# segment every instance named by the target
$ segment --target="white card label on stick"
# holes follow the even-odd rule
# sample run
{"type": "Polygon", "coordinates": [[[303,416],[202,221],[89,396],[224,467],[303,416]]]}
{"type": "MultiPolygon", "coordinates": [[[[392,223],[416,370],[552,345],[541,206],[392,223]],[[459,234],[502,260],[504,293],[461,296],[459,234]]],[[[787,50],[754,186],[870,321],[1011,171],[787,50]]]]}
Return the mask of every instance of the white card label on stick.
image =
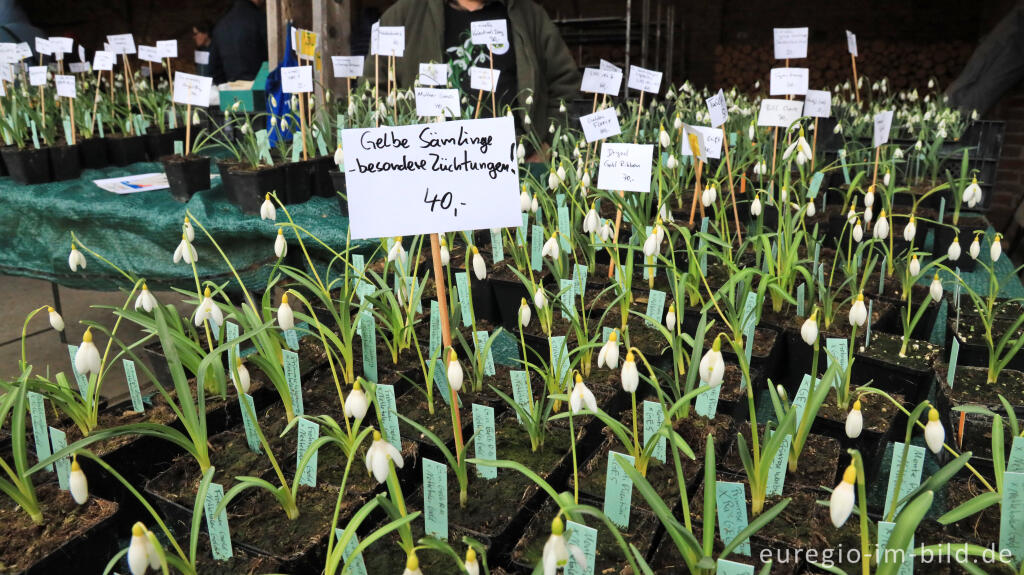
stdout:
{"type": "Polygon", "coordinates": [[[403,57],[405,46],[405,26],[381,26],[377,23],[373,35],[371,55],[403,57]]]}
{"type": "Polygon", "coordinates": [[[282,88],[284,93],[308,93],[313,91],[313,70],[312,66],[281,67],[281,72],[282,88]]]}
{"type": "Polygon", "coordinates": [[[724,92],[721,88],[718,93],[706,99],[706,103],[709,114],[711,126],[716,129],[725,124],[728,119],[728,109],[725,97],[724,92]]]}
{"type": "Polygon", "coordinates": [[[599,69],[603,71],[616,71],[622,74],[622,69],[614,64],[604,59],[600,59],[599,64],[599,69]]]}
{"type": "Polygon", "coordinates": [[[112,52],[106,51],[98,51],[94,53],[93,69],[97,71],[108,71],[112,70],[115,62],[115,56],[112,52]]]}
{"type": "Polygon", "coordinates": [[[518,163],[516,159],[516,140],[513,118],[503,116],[495,118],[388,127],[347,129],[343,131],[352,239],[360,239],[520,226],[518,163]]]}
{"type": "Polygon", "coordinates": [[[471,90],[493,91],[496,89],[500,72],[499,70],[492,70],[488,68],[475,66],[470,68],[471,90]]]}
{"type": "Polygon", "coordinates": [[[805,97],[804,108],[804,115],[811,117],[824,118],[830,117],[831,113],[831,93],[828,91],[814,90],[807,90],[805,97]]]}
{"type": "Polygon", "coordinates": [[[178,58],[178,41],[176,40],[165,40],[157,41],[156,46],[158,53],[161,58],[178,58]]]}
{"type": "Polygon", "coordinates": [[[631,65],[630,68],[628,82],[628,88],[656,94],[660,91],[660,86],[662,79],[662,72],[650,70],[631,65]]]}
{"type": "Polygon", "coordinates": [[[617,190],[646,193],[650,191],[652,164],[654,146],[649,144],[604,143],[602,147],[598,177],[598,188],[605,190],[617,190]]]}
{"type": "Polygon", "coordinates": [[[605,94],[611,96],[618,96],[621,88],[622,79],[622,75],[621,71],[615,70],[605,70],[590,68],[585,68],[581,85],[581,92],[605,94]]]}
{"type": "Polygon", "coordinates": [[[69,63],[70,73],[77,74],[86,73],[90,71],[90,65],[86,62],[73,62],[69,63]]]}
{"type": "Polygon", "coordinates": [[[856,35],[852,32],[848,30],[845,31],[847,40],[848,51],[852,56],[856,57],[859,55],[858,52],[856,35]]]}
{"type": "Polygon", "coordinates": [[[772,99],[762,99],[760,107],[760,111],[758,117],[758,126],[765,126],[787,128],[802,116],[803,102],[790,100],[772,99]]]}
{"type": "Polygon", "coordinates": [[[138,45],[138,56],[139,60],[154,63],[160,62],[161,60],[158,50],[155,46],[150,46],[138,45]]]}
{"type": "Polygon", "coordinates": [[[129,33],[127,34],[108,35],[107,40],[109,44],[110,50],[116,54],[136,54],[136,47],[133,35],[129,33]]]}
{"type": "Polygon", "coordinates": [[[683,156],[693,156],[693,150],[689,140],[689,135],[693,134],[697,136],[700,153],[698,155],[703,162],[709,159],[720,159],[724,140],[722,130],[718,128],[695,126],[684,124],[684,138],[681,146],[683,156]]]}
{"type": "Polygon", "coordinates": [[[31,86],[42,86],[47,84],[47,66],[31,66],[29,69],[29,82],[31,86]]]}
{"type": "Polygon", "coordinates": [[[770,95],[774,96],[781,95],[805,95],[808,89],[809,81],[809,68],[773,68],[770,75],[770,95]]]}
{"type": "Polygon", "coordinates": [[[774,38],[774,56],[776,60],[795,59],[807,58],[807,49],[809,30],[806,26],[801,28],[775,28],[773,32],[774,38]]]}
{"type": "Polygon", "coordinates": [[[416,87],[415,91],[417,115],[421,117],[457,117],[461,115],[461,109],[458,89],[453,89],[416,87]]]}
{"type": "Polygon", "coordinates": [[[76,78],[72,75],[56,75],[55,78],[56,92],[59,97],[70,98],[77,98],[76,85],[76,78]]]}
{"type": "Polygon", "coordinates": [[[362,76],[364,68],[365,56],[333,56],[331,57],[334,74],[336,78],[352,78],[362,76]]]}
{"type": "Polygon", "coordinates": [[[471,23],[471,40],[474,45],[508,44],[507,20],[503,19],[495,19],[497,20],[476,21],[471,23]]]}
{"type": "Polygon", "coordinates": [[[446,86],[448,81],[449,69],[446,64],[434,63],[420,63],[418,80],[420,85],[425,86],[446,86]]]}
{"type": "Polygon", "coordinates": [[[617,114],[613,108],[607,108],[598,112],[580,117],[580,120],[585,137],[588,143],[608,138],[617,135],[621,134],[621,129],[617,114]]]}
{"type": "Polygon", "coordinates": [[[878,147],[887,143],[889,140],[893,116],[893,110],[881,112],[874,116],[873,143],[873,147],[878,147]]]}
{"type": "Polygon", "coordinates": [[[208,65],[209,63],[210,54],[209,51],[196,50],[194,53],[194,63],[201,65],[208,65]]]}
{"type": "Polygon", "coordinates": [[[36,37],[34,42],[35,46],[35,50],[37,54],[44,55],[51,55],[53,52],[53,47],[49,39],[44,38],[36,37]]]}
{"type": "Polygon", "coordinates": [[[72,53],[74,50],[74,41],[72,38],[64,37],[50,37],[49,40],[51,47],[54,53],[61,53],[59,54],[72,53]]]}
{"type": "Polygon", "coordinates": [[[210,102],[210,93],[212,85],[212,78],[203,76],[199,76],[182,72],[178,72],[174,74],[174,84],[173,101],[176,103],[204,107],[208,107],[210,102]]]}

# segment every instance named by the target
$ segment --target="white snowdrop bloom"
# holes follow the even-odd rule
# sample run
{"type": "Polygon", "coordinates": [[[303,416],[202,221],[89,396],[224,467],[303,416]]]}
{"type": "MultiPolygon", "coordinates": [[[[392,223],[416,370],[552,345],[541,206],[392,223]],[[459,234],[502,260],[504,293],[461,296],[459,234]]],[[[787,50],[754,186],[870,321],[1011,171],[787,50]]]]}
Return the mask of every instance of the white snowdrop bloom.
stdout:
{"type": "Polygon", "coordinates": [[[683,127],[683,123],[679,114],[676,114],[673,123],[673,129],[677,131],[681,129],[683,127]]]}
{"type": "Polygon", "coordinates": [[[203,297],[196,309],[194,317],[194,325],[198,327],[202,326],[204,322],[208,320],[217,326],[223,325],[224,320],[222,311],[212,298],[211,289],[205,288],[203,297]]]}
{"type": "Polygon", "coordinates": [[[670,304],[670,305],[665,317],[665,323],[666,327],[670,332],[673,331],[677,321],[675,310],[674,303],[670,304]]]}
{"type": "Polygon", "coordinates": [[[914,145],[914,149],[919,152],[921,151],[923,147],[923,143],[921,140],[917,140],[914,145]]]}
{"type": "Polygon", "coordinates": [[[474,274],[478,280],[484,280],[487,276],[487,270],[485,261],[476,246],[472,246],[472,263],[474,274]]]}
{"type": "Polygon", "coordinates": [[[872,221],[873,217],[873,211],[872,207],[866,207],[863,214],[864,220],[867,225],[872,221]]]}
{"type": "Polygon", "coordinates": [[[861,409],[861,403],[859,399],[855,401],[851,410],[848,414],[845,424],[845,431],[847,436],[852,439],[858,438],[862,432],[863,428],[863,415],[861,409]]]}
{"type": "Polygon", "coordinates": [[[935,84],[934,79],[929,79],[928,86],[929,89],[933,89],[935,86],[935,84]]]}
{"type": "Polygon", "coordinates": [[[598,360],[598,368],[607,367],[610,369],[617,369],[619,357],[619,347],[617,339],[617,332],[613,331],[609,335],[608,341],[602,347],[599,353],[598,360]]]}
{"type": "Polygon", "coordinates": [[[569,399],[570,408],[573,414],[578,414],[585,408],[592,412],[596,413],[598,409],[595,396],[583,381],[582,376],[577,372],[575,379],[575,384],[569,399]]]}
{"type": "Polygon", "coordinates": [[[916,277],[920,274],[920,270],[921,266],[917,255],[916,254],[912,256],[911,261],[909,265],[909,272],[912,278],[916,277]]]}
{"type": "Polygon", "coordinates": [[[896,147],[893,152],[893,158],[897,160],[902,160],[904,157],[904,153],[902,149],[898,147],[896,147]]]}
{"type": "Polygon", "coordinates": [[[538,310],[542,310],[546,308],[548,304],[548,300],[544,292],[543,288],[538,287],[535,292],[533,297],[534,305],[538,310]]]}
{"type": "Polygon", "coordinates": [[[852,235],[854,240],[858,243],[862,241],[863,237],[863,228],[861,223],[859,219],[858,219],[853,229],[852,235]]]}
{"type": "Polygon", "coordinates": [[[557,238],[557,232],[555,232],[545,243],[542,248],[542,257],[547,257],[553,260],[558,260],[560,253],[560,249],[557,238]]]}
{"type": "Polygon", "coordinates": [[[87,262],[84,256],[76,247],[74,243],[72,243],[68,261],[69,266],[72,272],[77,272],[79,267],[84,270],[87,266],[87,262]]]}
{"type": "Polygon", "coordinates": [[[339,143],[334,153],[333,160],[336,166],[340,169],[344,166],[344,152],[342,147],[339,143]]]}
{"type": "Polygon", "coordinates": [[[916,233],[916,221],[914,216],[912,215],[909,220],[904,230],[903,236],[905,241],[910,242],[914,240],[916,233]]]}
{"type": "Polygon", "coordinates": [[[555,173],[557,177],[560,184],[565,182],[567,177],[567,173],[563,165],[560,164],[555,173]]]}
{"type": "Polygon", "coordinates": [[[54,330],[59,332],[64,331],[65,327],[64,321],[60,314],[52,307],[48,305],[47,309],[49,322],[51,326],[54,330]]]}
{"type": "Polygon", "coordinates": [[[633,352],[628,351],[622,366],[621,373],[621,383],[623,390],[629,393],[635,393],[638,387],[639,381],[639,375],[633,352]]]}
{"type": "Polygon", "coordinates": [[[945,437],[944,429],[939,420],[939,412],[934,408],[930,408],[928,418],[928,423],[926,424],[924,434],[927,445],[933,453],[938,454],[941,450],[943,446],[945,437]]]}
{"type": "Polygon", "coordinates": [[[890,170],[889,172],[888,168],[883,176],[883,184],[887,187],[889,186],[891,179],[890,170]]]}
{"type": "Polygon", "coordinates": [[[278,309],[277,317],[280,329],[287,331],[295,328],[294,319],[294,313],[288,301],[288,294],[286,291],[282,296],[281,303],[278,309]]]}
{"type": "Polygon", "coordinates": [[[523,121],[524,127],[528,128],[533,125],[532,124],[532,120],[529,114],[525,114],[524,116],[524,120],[523,121]]]}
{"type": "Polygon", "coordinates": [[[762,205],[758,195],[755,196],[750,206],[750,212],[753,217],[757,217],[761,215],[762,211],[762,205]]]}
{"type": "Polygon", "coordinates": [[[479,575],[481,571],[475,548],[469,547],[466,554],[466,558],[464,565],[468,575],[479,575]]]}
{"type": "Polygon", "coordinates": [[[962,250],[958,241],[958,237],[954,237],[947,251],[947,256],[950,261],[956,261],[959,259],[962,250]]]}
{"type": "Polygon", "coordinates": [[[976,235],[969,249],[969,254],[971,258],[976,260],[980,254],[981,247],[980,242],[980,236],[976,235]]]}
{"type": "Polygon", "coordinates": [[[402,236],[394,237],[393,243],[389,250],[387,260],[389,262],[396,262],[404,269],[406,260],[407,254],[402,241],[402,236]]]}
{"type": "Polygon", "coordinates": [[[520,207],[522,212],[527,212],[531,211],[531,207],[533,199],[524,186],[521,191],[520,198],[520,207]]]}
{"type": "Polygon", "coordinates": [[[524,144],[520,143],[517,147],[517,159],[519,163],[524,163],[526,156],[526,149],[524,144]]]}
{"type": "Polygon", "coordinates": [[[833,130],[834,134],[842,134],[843,130],[842,123],[837,123],[834,129],[833,130]]]}
{"type": "Polygon", "coordinates": [[[659,253],[660,243],[658,240],[659,235],[657,234],[657,224],[652,232],[646,239],[644,243],[643,250],[645,257],[650,258],[654,257],[659,253]]]}
{"type": "Polygon", "coordinates": [[[701,199],[702,203],[705,207],[709,207],[715,202],[717,195],[717,191],[713,183],[702,191],[702,197],[701,199]]]}
{"type": "Polygon", "coordinates": [[[284,258],[287,254],[287,242],[283,234],[283,228],[278,228],[278,233],[275,239],[274,246],[274,252],[277,258],[284,258]]]}
{"type": "Polygon", "coordinates": [[[553,169],[549,172],[548,181],[548,188],[553,191],[557,189],[560,180],[555,170],[553,169]]]}
{"type": "Polygon", "coordinates": [[[851,205],[847,213],[847,222],[851,225],[855,224],[858,220],[854,205],[851,205]]]}
{"type": "Polygon", "coordinates": [[[151,531],[146,528],[146,548],[150,569],[157,573],[161,571],[161,559],[160,555],[157,551],[156,547],[150,537],[151,531]]]}
{"type": "Polygon", "coordinates": [[[582,568],[586,569],[586,557],[580,548],[574,545],[569,545],[564,536],[564,526],[560,517],[556,516],[552,523],[550,536],[544,546],[542,554],[543,575],[556,575],[559,569],[566,567],[569,560],[570,554],[582,568]]]}
{"type": "Polygon", "coordinates": [[[865,207],[872,207],[875,199],[874,186],[871,186],[865,194],[863,199],[865,207]]]}
{"type": "Polygon", "coordinates": [[[779,192],[779,202],[784,205],[788,199],[788,191],[786,187],[782,185],[779,192]]]}
{"type": "Polygon", "coordinates": [[[450,262],[450,252],[444,237],[442,237],[440,243],[440,257],[441,263],[443,267],[447,267],[450,262]]]}
{"type": "Polygon", "coordinates": [[[260,210],[260,216],[262,220],[276,221],[276,209],[270,197],[270,194],[267,194],[264,201],[261,205],[260,210]]]}
{"type": "Polygon", "coordinates": [[[997,233],[993,239],[990,249],[990,258],[992,262],[996,262],[1000,257],[1002,252],[1001,241],[1002,235],[997,233]]]}
{"type": "Polygon", "coordinates": [[[183,224],[183,232],[187,238],[189,242],[193,242],[195,240],[194,229],[188,217],[185,216],[183,224]]]}
{"type": "Polygon", "coordinates": [[[584,170],[583,176],[581,182],[584,188],[589,188],[591,185],[591,177],[588,170],[584,170]]]}
{"type": "Polygon", "coordinates": [[[864,297],[863,293],[859,293],[849,312],[849,321],[851,326],[863,327],[867,319],[867,309],[864,301],[864,297]]]}
{"type": "Polygon", "coordinates": [[[548,129],[549,134],[555,134],[556,131],[555,124],[553,123],[549,125],[549,131],[548,129]]]}
{"type": "Polygon", "coordinates": [[[670,170],[674,170],[678,167],[678,163],[674,155],[675,154],[670,154],[666,162],[666,167],[670,170]]]}
{"type": "Polygon", "coordinates": [[[755,128],[754,124],[750,124],[748,127],[748,138],[752,143],[755,139],[755,134],[756,136],[755,128]]]}
{"type": "Polygon", "coordinates": [[[69,489],[73,499],[79,506],[86,503],[89,497],[88,486],[88,481],[77,460],[77,456],[73,456],[69,477],[69,489]]]}
{"type": "Polygon", "coordinates": [[[809,217],[814,217],[816,213],[816,209],[815,204],[813,199],[809,199],[807,204],[806,215],[809,217]]]}
{"type": "Polygon", "coordinates": [[[594,204],[592,204],[583,221],[583,232],[587,234],[596,233],[600,224],[600,220],[594,204]]]}
{"type": "Polygon", "coordinates": [[[97,347],[93,341],[93,337],[91,333],[91,328],[87,328],[83,336],[82,341],[75,356],[75,370],[80,374],[87,377],[91,374],[99,375],[101,367],[101,358],[97,347]]]}
{"type": "Polygon", "coordinates": [[[721,337],[716,337],[712,345],[712,348],[707,351],[701,359],[699,365],[699,375],[703,383],[714,386],[719,385],[724,377],[725,366],[724,359],[721,352],[721,337]]]}
{"type": "Polygon", "coordinates": [[[608,243],[612,238],[614,231],[610,221],[605,219],[599,231],[598,235],[602,243],[608,243]]]}
{"type": "Polygon", "coordinates": [[[393,462],[398,469],[403,468],[404,462],[400,451],[388,442],[383,439],[379,431],[375,430],[373,434],[373,442],[367,452],[365,458],[365,463],[367,470],[372,472],[378,483],[383,483],[386,481],[390,471],[389,463],[393,462]]]}
{"type": "Polygon", "coordinates": [[[534,104],[534,100],[532,94],[530,96],[529,94],[525,100],[525,105],[527,106],[531,106],[534,104]]]}
{"type": "Polygon", "coordinates": [[[344,404],[344,413],[345,417],[357,419],[363,419],[368,411],[368,400],[358,380],[353,383],[353,389],[346,398],[344,404]]]}
{"type": "Polygon", "coordinates": [[[448,361],[447,363],[446,374],[450,388],[456,392],[460,391],[464,380],[464,373],[461,364],[458,359],[457,354],[454,349],[450,349],[448,361]]]}
{"type": "Polygon", "coordinates": [[[671,145],[671,140],[669,134],[662,128],[659,133],[659,143],[662,148],[669,148],[671,145]]]}
{"type": "Polygon", "coordinates": [[[855,486],[857,474],[854,466],[850,465],[844,473],[842,481],[834,490],[830,498],[829,508],[831,521],[837,529],[843,526],[851,514],[855,503],[855,486]]]}
{"type": "Polygon", "coordinates": [[[176,263],[183,261],[188,264],[191,264],[197,262],[197,252],[185,235],[183,235],[181,241],[178,245],[173,255],[173,262],[176,263]]]}
{"type": "Polygon", "coordinates": [[[150,564],[148,538],[146,534],[146,529],[141,522],[136,522],[132,529],[132,534],[127,555],[127,561],[129,566],[129,570],[132,575],[144,575],[150,564]]]}
{"type": "Polygon", "coordinates": [[[524,328],[528,326],[531,320],[532,312],[530,307],[527,302],[526,298],[522,298],[521,303],[519,310],[519,322],[520,326],[524,328]]]}
{"type": "Polygon", "coordinates": [[[801,336],[804,342],[808,345],[812,345],[817,341],[819,332],[816,319],[816,307],[812,312],[811,316],[809,316],[801,326],[801,336]]]}
{"type": "Polygon", "coordinates": [[[889,226],[884,209],[880,213],[879,217],[874,227],[874,237],[877,239],[884,240],[888,236],[889,226]]]}
{"type": "Polygon", "coordinates": [[[239,377],[236,379],[233,371],[229,371],[232,381],[238,385],[244,393],[248,393],[251,385],[251,380],[249,372],[247,368],[244,364],[242,358],[236,358],[236,369],[239,377]]]}

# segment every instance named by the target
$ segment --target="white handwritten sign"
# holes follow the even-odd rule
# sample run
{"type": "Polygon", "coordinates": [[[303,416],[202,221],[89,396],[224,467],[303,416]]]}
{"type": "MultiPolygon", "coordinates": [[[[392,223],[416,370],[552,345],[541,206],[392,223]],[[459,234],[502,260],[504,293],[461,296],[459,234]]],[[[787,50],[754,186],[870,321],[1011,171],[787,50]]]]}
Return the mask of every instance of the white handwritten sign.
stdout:
{"type": "Polygon", "coordinates": [[[728,119],[728,109],[726,100],[724,95],[724,91],[721,88],[718,93],[706,99],[706,104],[709,114],[711,126],[717,128],[723,125],[728,119]]]}
{"type": "Polygon", "coordinates": [[[64,37],[50,37],[49,41],[52,49],[55,54],[60,53],[58,54],[72,53],[74,50],[74,41],[72,38],[64,37]]]}
{"type": "Polygon", "coordinates": [[[55,82],[57,95],[60,97],[69,98],[76,98],[77,96],[75,76],[71,75],[55,75],[55,82]]]}
{"type": "Polygon", "coordinates": [[[508,44],[507,20],[503,19],[497,19],[495,20],[479,21],[471,22],[471,42],[475,45],[503,45],[508,44]]]}
{"type": "Polygon", "coordinates": [[[807,47],[809,32],[807,27],[800,28],[775,28],[773,32],[774,40],[774,57],[779,60],[790,59],[801,59],[807,57],[807,47]]]}
{"type": "Polygon", "coordinates": [[[34,42],[35,46],[35,50],[37,54],[42,55],[51,55],[53,52],[53,47],[50,41],[46,38],[36,37],[34,42]]]}
{"type": "Polygon", "coordinates": [[[599,64],[599,69],[603,71],[616,71],[622,73],[622,69],[610,62],[604,59],[600,59],[599,64]]]}
{"type": "Polygon", "coordinates": [[[830,117],[831,113],[831,95],[830,91],[808,90],[805,96],[804,111],[804,115],[811,117],[826,118],[830,117]]]}
{"type": "Polygon", "coordinates": [[[104,51],[96,51],[94,54],[93,69],[97,71],[108,71],[112,70],[115,62],[115,56],[112,52],[104,51]]]}
{"type": "Polygon", "coordinates": [[[758,117],[758,126],[767,126],[787,128],[802,116],[803,102],[777,99],[762,99],[760,107],[760,111],[758,117]]]}
{"type": "Polygon", "coordinates": [[[848,51],[852,56],[857,57],[858,55],[857,41],[856,36],[852,31],[846,30],[846,35],[847,41],[848,51]]]}
{"type": "Polygon", "coordinates": [[[31,66],[29,69],[29,82],[31,86],[44,86],[47,82],[47,66],[31,66]]]}
{"type": "Polygon", "coordinates": [[[6,42],[4,43],[0,43],[0,63],[5,64],[15,63],[20,59],[18,56],[18,46],[14,43],[6,42]]]}
{"type": "Polygon", "coordinates": [[[161,60],[158,49],[154,46],[149,46],[139,45],[137,48],[137,52],[139,60],[154,63],[159,63],[161,60]]]}
{"type": "Polygon", "coordinates": [[[381,26],[377,22],[371,32],[371,55],[376,55],[402,57],[404,56],[405,42],[405,26],[381,26]]]}
{"type": "Polygon", "coordinates": [[[210,53],[207,51],[196,50],[194,53],[194,63],[201,65],[208,65],[209,63],[210,53]]]}
{"type": "Polygon", "coordinates": [[[695,126],[684,124],[684,136],[682,144],[682,155],[687,156],[693,156],[692,147],[689,143],[689,134],[695,134],[700,138],[699,143],[705,156],[700,160],[705,161],[708,159],[720,159],[724,140],[722,130],[718,128],[695,126]]]}
{"type": "Polygon", "coordinates": [[[345,129],[343,139],[352,239],[359,239],[521,226],[516,141],[513,119],[507,116],[496,118],[389,127],[345,129]]]}
{"type": "Polygon", "coordinates": [[[607,108],[598,112],[580,117],[582,127],[587,143],[605,139],[620,134],[621,130],[620,124],[614,108],[607,108]]]}
{"type": "Polygon", "coordinates": [[[417,87],[415,91],[417,115],[423,117],[457,117],[461,115],[461,109],[458,90],[454,89],[417,87]]]}
{"type": "Polygon", "coordinates": [[[598,188],[605,190],[617,190],[649,193],[651,176],[654,146],[649,144],[604,143],[602,147],[598,177],[598,188]]]}
{"type": "Polygon", "coordinates": [[[90,66],[88,62],[73,62],[69,63],[70,73],[77,74],[86,73],[90,71],[90,66]]]}
{"type": "Polygon", "coordinates": [[[873,133],[873,147],[878,147],[889,142],[890,133],[893,117],[893,110],[881,112],[874,116],[873,122],[874,126],[873,133]]]}
{"type": "Polygon", "coordinates": [[[334,74],[336,78],[352,78],[362,76],[364,65],[364,56],[331,56],[334,74]]]}
{"type": "Polygon", "coordinates": [[[109,51],[110,51],[116,54],[136,54],[136,47],[133,35],[129,33],[128,34],[108,35],[107,40],[109,44],[109,51]]]}
{"type": "Polygon", "coordinates": [[[284,93],[308,93],[313,91],[313,74],[312,66],[281,67],[282,89],[284,93]]]}
{"type": "Polygon", "coordinates": [[[497,87],[500,71],[487,68],[479,67],[470,67],[471,90],[494,91],[497,87]]]}
{"type": "Polygon", "coordinates": [[[449,69],[446,64],[434,63],[420,63],[418,80],[420,85],[425,86],[446,86],[448,81],[449,69]]]}
{"type": "Polygon", "coordinates": [[[178,72],[174,74],[174,82],[173,101],[176,103],[205,107],[209,106],[210,100],[210,93],[212,85],[212,78],[203,76],[199,76],[182,72],[178,72]]]}
{"type": "Polygon", "coordinates": [[[809,82],[809,68],[772,68],[770,78],[770,95],[774,96],[781,95],[803,95],[807,93],[809,82]]]}
{"type": "Polygon", "coordinates": [[[622,79],[622,75],[621,71],[615,70],[603,70],[591,68],[585,68],[581,85],[581,92],[606,94],[612,96],[618,96],[621,87],[622,79]]]}
{"type": "Polygon", "coordinates": [[[157,41],[156,46],[158,53],[161,58],[178,58],[178,42],[175,38],[174,40],[165,40],[157,41]]]}
{"type": "Polygon", "coordinates": [[[660,86],[662,79],[662,73],[655,71],[646,69],[631,65],[628,80],[628,88],[656,94],[660,91],[660,86]]]}

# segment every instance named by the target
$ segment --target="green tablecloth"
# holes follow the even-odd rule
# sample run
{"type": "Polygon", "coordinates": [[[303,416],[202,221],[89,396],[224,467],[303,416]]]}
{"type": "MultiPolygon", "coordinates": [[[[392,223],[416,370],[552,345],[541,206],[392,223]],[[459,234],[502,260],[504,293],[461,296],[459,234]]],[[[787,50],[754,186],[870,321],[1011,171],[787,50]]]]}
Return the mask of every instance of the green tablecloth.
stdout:
{"type": "MultiPolygon", "coordinates": [[[[274,223],[246,215],[228,202],[218,179],[212,179],[212,189],[196,194],[186,205],[175,201],[167,190],[118,195],[99,189],[92,180],[163,171],[160,163],[141,163],[122,168],[84,171],[80,179],[32,186],[19,185],[7,177],[0,180],[0,274],[33,277],[48,280],[64,286],[92,289],[114,289],[125,283],[118,273],[87,253],[88,269],[74,273],[67,266],[72,232],[86,245],[119,266],[148,281],[152,290],[170,285],[187,286],[192,283],[192,269],[187,263],[173,264],[172,255],[181,238],[181,228],[187,209],[204,225],[238,269],[248,287],[259,289],[265,285],[274,261],[273,243],[277,232],[274,223]]],[[[308,203],[288,207],[294,221],[337,250],[344,247],[349,220],[342,216],[334,198],[312,198],[308,203]]],[[[198,252],[198,271],[201,277],[222,281],[232,279],[229,269],[208,238],[197,226],[194,246],[198,252]]],[[[306,242],[323,261],[330,260],[327,251],[306,242]]],[[[365,248],[375,244],[371,242],[353,242],[354,247],[365,248]]],[[[292,235],[290,252],[299,253],[292,235]]],[[[288,221],[279,209],[277,221],[288,221]]]]}

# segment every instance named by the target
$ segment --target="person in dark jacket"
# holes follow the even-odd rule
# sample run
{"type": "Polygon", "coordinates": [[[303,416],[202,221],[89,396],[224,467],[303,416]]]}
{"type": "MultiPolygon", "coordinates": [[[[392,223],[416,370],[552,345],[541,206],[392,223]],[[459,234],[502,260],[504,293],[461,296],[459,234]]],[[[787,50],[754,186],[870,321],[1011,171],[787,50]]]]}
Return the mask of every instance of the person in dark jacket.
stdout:
{"type": "MultiPolygon", "coordinates": [[[[212,32],[213,26],[211,22],[207,20],[203,20],[194,25],[192,33],[194,43],[196,51],[202,51],[207,52],[207,58],[212,44],[212,32]]],[[[212,76],[209,60],[204,64],[196,63],[196,74],[203,76],[212,76]]]]}
{"type": "Polygon", "coordinates": [[[210,58],[211,72],[215,85],[239,80],[252,80],[257,75],[262,64],[267,58],[267,40],[266,15],[262,8],[264,0],[235,0],[231,9],[213,28],[210,58]]]}

